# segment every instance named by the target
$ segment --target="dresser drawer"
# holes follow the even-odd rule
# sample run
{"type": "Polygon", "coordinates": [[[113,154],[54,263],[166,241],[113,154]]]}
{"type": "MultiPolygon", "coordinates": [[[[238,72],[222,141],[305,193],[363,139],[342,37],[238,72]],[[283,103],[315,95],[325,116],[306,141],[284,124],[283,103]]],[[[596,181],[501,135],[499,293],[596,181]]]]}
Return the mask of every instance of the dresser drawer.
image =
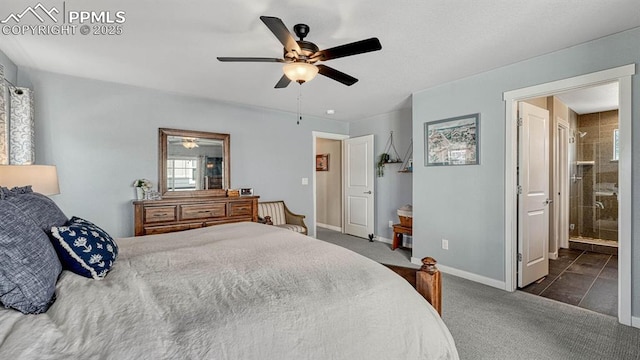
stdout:
{"type": "Polygon", "coordinates": [[[224,203],[216,203],[214,204],[204,204],[182,205],[181,208],[181,220],[202,219],[206,218],[219,217],[226,217],[226,207],[224,203]]]}
{"type": "Polygon", "coordinates": [[[205,224],[201,223],[187,223],[185,224],[162,225],[154,226],[149,226],[144,228],[144,235],[151,235],[167,233],[181,231],[198,228],[202,227],[205,224]]]}
{"type": "Polygon", "coordinates": [[[222,224],[233,222],[250,221],[257,221],[257,214],[258,196],[234,197],[219,196],[185,197],[177,196],[173,198],[157,200],[146,200],[134,201],[134,232],[135,236],[166,233],[222,224]]]}
{"type": "Polygon", "coordinates": [[[229,205],[229,216],[251,216],[252,214],[252,202],[250,201],[238,201],[234,202],[230,202],[229,205]]]}
{"type": "Polygon", "coordinates": [[[173,221],[177,220],[176,211],[177,206],[158,206],[156,207],[146,207],[144,210],[144,215],[145,223],[164,222],[169,221],[173,221]]]}

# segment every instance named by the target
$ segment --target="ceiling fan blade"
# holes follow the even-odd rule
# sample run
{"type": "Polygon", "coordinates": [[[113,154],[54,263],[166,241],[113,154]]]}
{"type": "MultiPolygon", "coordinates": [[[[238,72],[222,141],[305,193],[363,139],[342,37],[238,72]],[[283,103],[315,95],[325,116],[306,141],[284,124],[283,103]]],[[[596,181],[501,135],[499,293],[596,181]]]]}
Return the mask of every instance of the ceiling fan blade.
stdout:
{"type": "Polygon", "coordinates": [[[275,86],[275,88],[286,88],[289,84],[292,81],[285,75],[284,74],[275,86]]]}
{"type": "Polygon", "coordinates": [[[271,31],[284,46],[287,51],[296,51],[297,54],[301,54],[301,50],[299,46],[287,28],[282,21],[282,20],[276,17],[264,16],[259,17],[263,22],[271,31]]]}
{"type": "Polygon", "coordinates": [[[320,60],[324,61],[342,57],[355,55],[368,52],[380,50],[382,49],[380,42],[377,38],[371,38],[369,39],[363,40],[339,46],[319,51],[312,55],[312,58],[316,58],[320,57],[320,60]]]}
{"type": "Polygon", "coordinates": [[[217,57],[218,60],[222,62],[284,62],[284,59],[272,58],[249,57],[217,57]]]}
{"type": "Polygon", "coordinates": [[[345,85],[350,86],[356,83],[359,80],[349,75],[332,68],[325,65],[316,65],[319,70],[319,73],[323,75],[341,83],[345,85]]]}

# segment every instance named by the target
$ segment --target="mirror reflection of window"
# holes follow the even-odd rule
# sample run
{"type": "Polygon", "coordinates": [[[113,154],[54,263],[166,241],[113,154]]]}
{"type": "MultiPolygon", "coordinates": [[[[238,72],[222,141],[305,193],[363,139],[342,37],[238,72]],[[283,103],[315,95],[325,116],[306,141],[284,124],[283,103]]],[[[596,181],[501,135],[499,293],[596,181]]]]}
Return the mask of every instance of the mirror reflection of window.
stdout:
{"type": "Polygon", "coordinates": [[[168,188],[173,191],[181,191],[197,189],[196,178],[197,180],[198,166],[197,158],[184,158],[183,159],[175,158],[167,161],[167,170],[168,188]]]}

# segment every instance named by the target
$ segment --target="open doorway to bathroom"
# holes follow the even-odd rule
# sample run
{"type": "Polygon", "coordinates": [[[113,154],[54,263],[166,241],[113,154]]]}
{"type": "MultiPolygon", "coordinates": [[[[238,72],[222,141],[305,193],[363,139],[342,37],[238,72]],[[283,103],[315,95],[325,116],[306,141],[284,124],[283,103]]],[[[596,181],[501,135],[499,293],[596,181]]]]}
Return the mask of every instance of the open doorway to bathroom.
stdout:
{"type": "Polygon", "coordinates": [[[618,315],[618,162],[619,146],[618,83],[614,82],[540,98],[528,99],[523,101],[549,110],[550,146],[550,165],[549,198],[554,200],[549,212],[549,246],[548,275],[521,289],[527,292],[613,316],[618,315]]]}

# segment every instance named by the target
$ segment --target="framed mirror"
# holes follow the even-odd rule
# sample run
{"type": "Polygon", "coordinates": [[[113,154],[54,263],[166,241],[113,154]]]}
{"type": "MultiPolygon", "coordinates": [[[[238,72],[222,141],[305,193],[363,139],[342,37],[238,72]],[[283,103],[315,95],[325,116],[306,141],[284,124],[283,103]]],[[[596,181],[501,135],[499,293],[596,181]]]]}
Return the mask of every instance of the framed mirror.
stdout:
{"type": "Polygon", "coordinates": [[[230,134],[159,128],[159,174],[158,178],[159,190],[163,198],[180,197],[215,196],[226,196],[226,190],[230,185],[230,134]]]}

